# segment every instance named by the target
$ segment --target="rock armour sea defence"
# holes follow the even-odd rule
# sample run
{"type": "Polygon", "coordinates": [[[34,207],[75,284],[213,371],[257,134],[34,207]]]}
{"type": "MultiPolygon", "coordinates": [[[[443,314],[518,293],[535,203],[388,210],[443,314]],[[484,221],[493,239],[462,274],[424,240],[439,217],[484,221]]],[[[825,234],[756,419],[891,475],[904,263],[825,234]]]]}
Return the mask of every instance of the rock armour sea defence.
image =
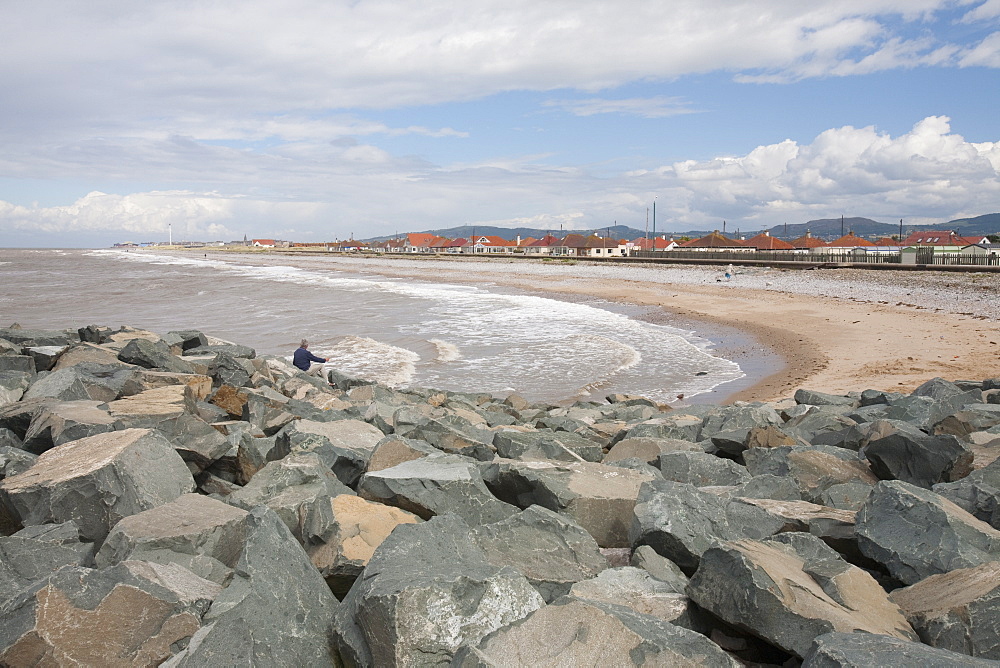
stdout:
{"type": "Polygon", "coordinates": [[[303,374],[282,357],[257,356],[255,350],[189,329],[159,333],[91,325],[64,330],[0,329],[0,665],[534,666],[539,665],[829,666],[908,665],[987,666],[1000,657],[1000,413],[995,400],[1000,381],[930,379],[910,395],[864,388],[843,396],[803,390],[782,402],[672,407],[626,394],[565,406],[530,403],[521,397],[385,387],[329,369],[326,379],[303,374]]]}

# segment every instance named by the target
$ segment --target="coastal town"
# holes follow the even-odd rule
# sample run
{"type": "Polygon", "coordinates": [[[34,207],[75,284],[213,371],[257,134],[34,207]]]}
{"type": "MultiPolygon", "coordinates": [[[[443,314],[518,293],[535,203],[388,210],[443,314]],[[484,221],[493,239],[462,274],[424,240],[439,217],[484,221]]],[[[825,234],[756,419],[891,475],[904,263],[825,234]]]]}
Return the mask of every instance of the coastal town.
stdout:
{"type": "MultiPolygon", "coordinates": [[[[410,233],[382,241],[349,240],[329,242],[299,242],[262,238],[230,242],[180,242],[169,245],[190,248],[294,249],[338,253],[469,255],[489,256],[493,255],[578,258],[658,258],[732,260],[797,261],[1000,266],[1000,245],[986,235],[963,236],[952,230],[920,230],[903,237],[895,236],[868,239],[848,231],[837,239],[826,241],[809,233],[788,241],[765,231],[750,237],[729,237],[717,230],[698,238],[658,236],[629,239],[589,234],[570,233],[560,237],[548,234],[538,238],[516,236],[513,240],[489,234],[450,238],[429,233],[410,233]]],[[[114,244],[117,249],[168,245],[151,242],[142,244],[128,243],[114,244]]]]}

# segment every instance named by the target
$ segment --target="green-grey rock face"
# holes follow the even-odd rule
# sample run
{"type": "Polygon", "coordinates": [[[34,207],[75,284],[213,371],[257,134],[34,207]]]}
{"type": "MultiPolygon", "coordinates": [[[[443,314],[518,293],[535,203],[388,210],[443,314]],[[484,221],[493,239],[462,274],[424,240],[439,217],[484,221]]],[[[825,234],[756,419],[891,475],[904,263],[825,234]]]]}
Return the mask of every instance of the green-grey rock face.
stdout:
{"type": "Polygon", "coordinates": [[[706,551],[688,587],[688,594],[698,605],[733,625],[757,635],[798,656],[804,656],[809,650],[815,637],[829,631],[861,631],[892,636],[906,640],[918,639],[902,613],[868,573],[840,559],[839,555],[813,536],[801,533],[787,533],[760,541],[740,540],[726,543],[706,551]]]}
{"type": "Polygon", "coordinates": [[[594,577],[607,567],[608,563],[592,536],[570,519],[552,511],[536,505],[499,522],[473,527],[472,538],[483,552],[489,562],[498,567],[510,566],[526,577],[548,603],[567,593],[574,583],[594,577]]]}
{"type": "Polygon", "coordinates": [[[0,537],[0,609],[8,601],[36,582],[47,577],[64,566],[91,566],[95,547],[94,543],[81,542],[75,522],[28,527],[8,537],[0,537]]]}
{"type": "Polygon", "coordinates": [[[448,665],[459,648],[466,644],[477,644],[487,634],[516,622],[544,605],[543,599],[524,577],[511,568],[499,568],[491,564],[469,535],[470,527],[455,515],[438,516],[425,523],[401,525],[378,547],[336,614],[336,642],[344,661],[348,666],[429,665],[448,665]]]}
{"type": "Polygon", "coordinates": [[[1000,530],[1000,458],[985,467],[974,471],[963,479],[949,483],[940,483],[932,487],[933,491],[952,501],[957,505],[995,528],[1000,530]]]}
{"type": "Polygon", "coordinates": [[[191,365],[172,354],[168,345],[162,341],[151,341],[141,338],[134,338],[126,344],[118,354],[118,359],[126,363],[151,369],[159,369],[179,373],[193,373],[194,369],[191,365]]]}
{"type": "Polygon", "coordinates": [[[884,481],[877,485],[857,515],[856,533],[862,554],[883,564],[896,579],[905,584],[912,584],[932,575],[1000,560],[1000,532],[939,495],[900,481],[884,481]]]}
{"type": "Polygon", "coordinates": [[[902,425],[893,432],[880,438],[870,440],[860,451],[870,464],[873,472],[882,479],[903,481],[927,489],[938,482],[952,482],[962,478],[972,471],[973,453],[953,435],[931,436],[914,427],[902,425]]]}
{"type": "Polygon", "coordinates": [[[101,541],[120,519],[168,502],[196,488],[191,473],[170,442],[157,432],[143,429],[130,429],[92,436],[67,443],[47,451],[26,472],[0,481],[0,514],[25,526],[72,520],[78,524],[82,538],[101,541]]]}
{"type": "Polygon", "coordinates": [[[364,474],[358,486],[359,495],[367,499],[392,505],[413,513],[425,519],[446,513],[453,513],[472,525],[486,524],[503,520],[517,513],[517,508],[496,498],[486,486],[477,466],[468,459],[454,455],[439,454],[405,462],[389,468],[364,474]]]}
{"type": "Polygon", "coordinates": [[[566,596],[536,611],[523,620],[496,631],[477,644],[469,643],[460,651],[452,665],[462,668],[479,668],[489,666],[522,666],[545,665],[570,666],[703,666],[734,668],[739,664],[704,636],[653,616],[639,613],[624,607],[566,596]]]}
{"type": "Polygon", "coordinates": [[[831,632],[818,636],[802,663],[802,668],[869,668],[873,666],[905,666],[909,668],[995,668],[996,662],[976,658],[941,649],[932,648],[924,644],[887,636],[862,633],[831,632]]]}
{"type": "Polygon", "coordinates": [[[721,458],[707,453],[687,452],[677,452],[659,455],[658,466],[666,480],[691,484],[697,487],[739,485],[749,481],[751,476],[746,468],[731,460],[721,458]]]}
{"type": "Polygon", "coordinates": [[[579,435],[568,432],[554,432],[542,431],[526,432],[511,430],[500,430],[493,438],[493,443],[499,456],[508,459],[533,460],[580,461],[600,462],[604,455],[603,450],[600,445],[579,435]]]}

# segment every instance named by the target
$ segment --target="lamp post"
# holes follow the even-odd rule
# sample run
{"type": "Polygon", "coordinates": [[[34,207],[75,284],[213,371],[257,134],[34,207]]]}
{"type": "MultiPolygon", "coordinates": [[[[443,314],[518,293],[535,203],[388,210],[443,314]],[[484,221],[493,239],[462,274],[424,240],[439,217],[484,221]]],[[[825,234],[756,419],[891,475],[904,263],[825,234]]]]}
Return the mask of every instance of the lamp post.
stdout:
{"type": "Polygon", "coordinates": [[[653,209],[653,216],[652,220],[653,224],[653,245],[652,250],[656,251],[655,250],[656,226],[656,196],[654,196],[653,209]]]}

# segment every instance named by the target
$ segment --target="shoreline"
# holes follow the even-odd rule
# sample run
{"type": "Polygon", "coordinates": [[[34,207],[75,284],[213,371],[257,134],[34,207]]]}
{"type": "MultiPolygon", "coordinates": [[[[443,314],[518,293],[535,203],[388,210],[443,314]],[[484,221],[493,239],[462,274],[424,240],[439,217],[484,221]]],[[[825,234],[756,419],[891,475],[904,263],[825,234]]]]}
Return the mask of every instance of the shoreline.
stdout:
{"type": "MultiPolygon", "coordinates": [[[[718,267],[665,268],[646,265],[613,266],[548,262],[513,262],[498,258],[453,262],[446,258],[347,257],[309,256],[290,253],[265,253],[288,263],[303,260],[314,266],[393,277],[476,285],[495,285],[553,297],[574,296],[662,309],[667,324],[688,329],[716,344],[711,353],[740,363],[748,377],[695,397],[692,403],[778,400],[789,397],[798,387],[837,394],[862,387],[906,393],[933,376],[955,379],[1000,377],[1000,277],[989,275],[955,275],[838,269],[803,272],[767,268],[741,268],[730,283],[718,283],[718,267]],[[736,330],[753,342],[729,348],[711,334],[736,330]],[[809,294],[803,284],[820,284],[809,294]],[[755,365],[754,356],[765,358],[766,363],[755,365]]],[[[225,251],[220,258],[244,255],[225,251]]]]}

